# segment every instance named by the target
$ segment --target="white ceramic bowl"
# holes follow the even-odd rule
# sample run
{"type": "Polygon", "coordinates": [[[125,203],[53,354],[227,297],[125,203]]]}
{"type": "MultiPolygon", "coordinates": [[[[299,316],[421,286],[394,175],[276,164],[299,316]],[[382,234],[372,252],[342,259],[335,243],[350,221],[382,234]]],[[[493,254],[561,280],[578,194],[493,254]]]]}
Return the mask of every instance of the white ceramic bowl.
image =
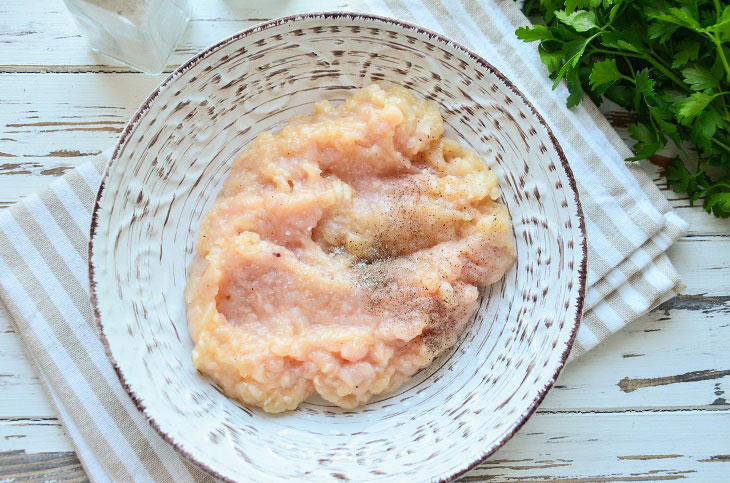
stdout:
{"type": "Polygon", "coordinates": [[[242,32],[206,50],[179,68],[148,98],[124,130],[102,181],[93,216],[90,247],[91,289],[97,319],[109,355],[126,390],[161,436],[197,465],[226,480],[270,481],[275,479],[423,481],[454,478],[476,465],[507,441],[536,409],[565,363],[580,319],[585,277],[585,236],[578,196],[568,163],[550,128],[513,84],[483,59],[450,40],[416,26],[389,19],[354,14],[332,13],[297,16],[271,21],[242,32]],[[353,89],[374,82],[405,85],[417,94],[440,103],[448,134],[485,157],[499,178],[513,222],[517,243],[517,261],[504,280],[486,289],[477,315],[455,347],[394,393],[379,397],[361,409],[346,411],[316,399],[303,403],[297,411],[275,416],[241,406],[226,397],[192,367],[183,291],[200,220],[215,198],[234,157],[262,131],[279,129],[291,115],[310,112],[312,102],[322,99],[342,100],[353,89]]]}

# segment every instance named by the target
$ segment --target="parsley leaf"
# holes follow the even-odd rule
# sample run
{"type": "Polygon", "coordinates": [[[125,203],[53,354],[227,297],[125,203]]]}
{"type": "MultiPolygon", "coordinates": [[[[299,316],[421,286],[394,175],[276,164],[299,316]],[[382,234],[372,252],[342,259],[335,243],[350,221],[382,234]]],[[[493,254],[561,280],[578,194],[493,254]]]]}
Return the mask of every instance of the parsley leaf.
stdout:
{"type": "Polygon", "coordinates": [[[618,70],[615,59],[607,59],[607,60],[596,62],[593,66],[589,79],[590,86],[595,90],[599,87],[603,86],[608,87],[621,78],[621,74],[618,70]]]}
{"type": "Polygon", "coordinates": [[[632,123],[627,128],[632,138],[639,142],[646,143],[655,141],[655,135],[651,131],[645,124],[641,123],[632,123]]]}
{"type": "MultiPolygon", "coordinates": [[[[576,10],[576,9],[589,8],[589,7],[594,8],[602,4],[602,0],[566,0],[565,5],[565,11],[569,14],[576,10]]],[[[609,3],[613,3],[612,1],[609,3]]]]}
{"type": "Polygon", "coordinates": [[[635,161],[648,158],[662,150],[666,144],[665,140],[658,137],[647,125],[640,123],[631,124],[627,127],[632,138],[638,141],[634,146],[634,148],[636,155],[626,159],[630,161],[635,161]]]}
{"type": "Polygon", "coordinates": [[[569,92],[569,95],[567,99],[567,107],[574,107],[578,105],[582,99],[583,93],[581,82],[578,69],[571,69],[566,77],[567,84],[569,92]]]}
{"type": "Polygon", "coordinates": [[[698,147],[705,152],[711,152],[712,143],[711,140],[718,128],[720,128],[723,124],[723,119],[716,111],[710,110],[706,110],[699,115],[697,121],[693,123],[691,133],[691,139],[698,147]]]}
{"type": "MultiPolygon", "coordinates": [[[[688,63],[686,62],[697,60],[699,53],[700,43],[687,41],[679,44],[672,64],[672,68],[678,68],[688,63]]],[[[669,25],[668,23],[663,25],[669,25]]]]}
{"type": "Polygon", "coordinates": [[[684,164],[679,159],[675,159],[667,168],[666,172],[666,176],[669,187],[675,192],[680,193],[684,193],[688,192],[690,185],[693,181],[693,177],[684,164]]]}
{"type": "Polygon", "coordinates": [[[567,25],[574,28],[577,32],[585,32],[597,27],[595,13],[584,10],[575,11],[569,14],[562,10],[555,12],[555,16],[562,22],[567,25]]]}
{"type": "Polygon", "coordinates": [[[711,213],[720,218],[726,218],[730,217],[730,192],[721,192],[709,194],[706,198],[703,206],[708,213],[711,213]]]}
{"type": "MultiPolygon", "coordinates": [[[[650,39],[658,39],[660,43],[664,44],[669,40],[679,27],[674,24],[663,22],[652,22],[648,27],[648,33],[650,39]]],[[[687,60],[683,61],[686,63],[687,60]]]]}
{"type": "Polygon", "coordinates": [[[558,72],[553,85],[553,89],[557,88],[562,78],[565,77],[569,70],[574,69],[578,64],[586,48],[595,35],[583,40],[576,40],[565,44],[565,51],[568,58],[561,68],[558,72]]]}
{"type": "Polygon", "coordinates": [[[696,92],[677,102],[677,120],[684,125],[688,125],[698,114],[702,112],[713,99],[715,97],[702,92],[696,92]]]}
{"type": "Polygon", "coordinates": [[[562,61],[564,54],[563,50],[553,51],[548,51],[541,45],[538,49],[539,54],[542,62],[547,66],[548,70],[551,74],[558,71],[562,65],[562,61]]]}
{"type": "Polygon", "coordinates": [[[687,6],[680,8],[675,7],[669,9],[665,14],[650,14],[649,17],[661,21],[671,23],[688,28],[693,30],[697,30],[701,28],[698,18],[696,13],[687,6]]]}
{"type": "Polygon", "coordinates": [[[681,71],[685,79],[686,83],[690,85],[691,89],[697,91],[701,91],[714,88],[719,87],[719,80],[714,76],[710,70],[698,65],[687,68],[681,71]]]}
{"type": "Polygon", "coordinates": [[[730,26],[730,4],[724,8],[722,13],[717,20],[717,22],[705,29],[710,32],[723,34],[723,38],[720,39],[724,41],[727,39],[726,35],[728,32],[727,27],[730,26]]]}
{"type": "Polygon", "coordinates": [[[531,28],[525,27],[518,28],[515,32],[518,38],[526,42],[541,40],[549,40],[554,38],[551,32],[546,26],[542,25],[536,25],[531,28]]]}
{"type": "Polygon", "coordinates": [[[656,85],[655,81],[650,78],[648,69],[645,69],[636,74],[635,79],[635,83],[637,92],[644,96],[649,96],[653,94],[654,86],[656,85]]]}
{"type": "Polygon", "coordinates": [[[615,49],[625,51],[639,53],[641,52],[641,49],[637,46],[631,43],[623,38],[618,34],[613,32],[609,32],[602,35],[602,42],[604,46],[615,49]]]}

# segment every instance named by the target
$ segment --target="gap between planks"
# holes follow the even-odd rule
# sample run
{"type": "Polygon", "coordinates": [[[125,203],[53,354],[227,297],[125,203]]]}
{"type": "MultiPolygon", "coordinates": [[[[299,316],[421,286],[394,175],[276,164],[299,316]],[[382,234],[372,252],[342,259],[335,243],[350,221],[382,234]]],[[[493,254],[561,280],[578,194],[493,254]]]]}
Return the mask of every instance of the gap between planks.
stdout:
{"type": "Polygon", "coordinates": [[[67,481],[83,482],[89,481],[80,462],[73,452],[51,452],[27,454],[23,451],[15,451],[11,452],[0,453],[0,481],[15,482],[67,481]]]}
{"type": "MultiPolygon", "coordinates": [[[[42,65],[38,66],[34,65],[4,65],[0,64],[0,74],[100,74],[133,74],[142,76],[146,74],[140,72],[122,65],[42,65]]],[[[179,66],[175,65],[169,65],[160,73],[165,74],[171,73],[179,66]]]]}

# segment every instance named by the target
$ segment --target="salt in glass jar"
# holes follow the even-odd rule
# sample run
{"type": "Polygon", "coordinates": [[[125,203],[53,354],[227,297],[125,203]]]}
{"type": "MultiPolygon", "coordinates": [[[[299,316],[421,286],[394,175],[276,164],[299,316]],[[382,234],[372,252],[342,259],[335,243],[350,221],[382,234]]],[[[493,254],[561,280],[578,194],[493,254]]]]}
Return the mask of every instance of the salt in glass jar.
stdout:
{"type": "Polygon", "coordinates": [[[191,11],[190,0],[64,0],[83,34],[94,49],[138,70],[152,74],[157,74],[163,71],[174,48],[185,30],[191,11]]]}

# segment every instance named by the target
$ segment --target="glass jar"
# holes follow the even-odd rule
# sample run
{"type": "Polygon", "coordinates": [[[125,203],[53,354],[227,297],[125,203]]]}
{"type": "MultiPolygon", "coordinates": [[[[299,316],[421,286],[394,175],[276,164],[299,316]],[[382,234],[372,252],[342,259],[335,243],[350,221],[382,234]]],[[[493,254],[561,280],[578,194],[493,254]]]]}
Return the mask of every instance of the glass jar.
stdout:
{"type": "Polygon", "coordinates": [[[190,0],[64,0],[80,29],[91,45],[93,49],[145,73],[158,74],[165,68],[169,57],[184,31],[190,16],[190,0]]]}

